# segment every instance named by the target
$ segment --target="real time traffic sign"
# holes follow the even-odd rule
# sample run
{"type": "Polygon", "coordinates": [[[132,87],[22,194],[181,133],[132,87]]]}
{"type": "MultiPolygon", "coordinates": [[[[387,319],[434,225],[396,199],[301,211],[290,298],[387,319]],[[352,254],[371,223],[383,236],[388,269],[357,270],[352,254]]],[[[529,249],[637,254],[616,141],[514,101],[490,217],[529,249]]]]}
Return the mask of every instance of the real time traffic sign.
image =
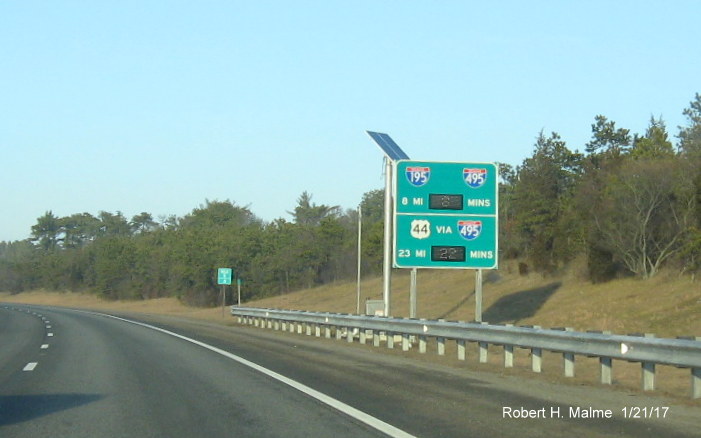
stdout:
{"type": "Polygon", "coordinates": [[[498,227],[497,166],[492,163],[456,163],[401,160],[397,162],[395,174],[394,233],[394,266],[401,268],[412,268],[416,267],[435,268],[494,269],[498,263],[498,227]]]}
{"type": "Polygon", "coordinates": [[[218,284],[221,285],[231,285],[232,283],[233,270],[230,268],[219,268],[218,271],[218,284]]]}

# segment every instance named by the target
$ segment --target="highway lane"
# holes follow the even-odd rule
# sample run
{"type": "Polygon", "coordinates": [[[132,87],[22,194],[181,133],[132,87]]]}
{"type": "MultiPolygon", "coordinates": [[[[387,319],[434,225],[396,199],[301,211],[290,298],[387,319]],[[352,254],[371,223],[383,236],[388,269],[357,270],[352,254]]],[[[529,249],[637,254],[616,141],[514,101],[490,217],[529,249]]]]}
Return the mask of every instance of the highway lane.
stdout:
{"type": "Polygon", "coordinates": [[[33,314],[25,309],[21,311],[6,311],[0,306],[0,362],[0,382],[8,379],[13,375],[21,372],[28,363],[34,362],[31,358],[37,359],[41,353],[41,346],[45,344],[48,332],[47,325],[39,314],[33,314]]]}
{"type": "MultiPolygon", "coordinates": [[[[52,319],[54,335],[49,348],[41,356],[21,348],[21,361],[37,360],[37,367],[32,371],[5,372],[0,383],[0,437],[60,436],[65,437],[236,437],[287,436],[295,437],[326,436],[351,437],[384,435],[302,393],[221,355],[180,339],[151,329],[98,315],[58,309],[40,309],[52,319]]],[[[25,330],[5,333],[2,338],[23,336],[30,322],[9,322],[4,327],[25,330]]],[[[0,308],[0,319],[19,320],[14,311],[0,308]]],[[[34,344],[38,350],[43,339],[32,334],[27,344],[34,344]]]]}
{"type": "MultiPolygon", "coordinates": [[[[59,326],[47,361],[41,360],[33,374],[54,366],[62,376],[60,385],[48,376],[35,384],[0,381],[0,436],[23,436],[71,423],[61,436],[175,436],[229,436],[234,429],[237,436],[376,436],[377,432],[325,406],[322,424],[310,426],[320,414],[315,411],[321,403],[219,354],[165,334],[104,317],[51,309],[59,326]],[[8,405],[16,418],[9,422],[1,418],[8,405]],[[30,417],[19,406],[26,402],[37,413],[30,417]],[[276,412],[293,410],[295,419],[276,412]],[[267,429],[271,423],[284,425],[280,428],[267,429]],[[93,367],[105,368],[96,376],[93,367]],[[75,364],[77,358],[82,358],[87,364],[75,364]],[[89,428],[102,425],[96,434],[89,428]],[[114,435],[101,433],[115,429],[114,435]],[[342,426],[334,425],[340,418],[342,426]]],[[[600,388],[564,386],[493,375],[420,362],[395,355],[378,354],[370,348],[340,342],[244,327],[231,327],[174,318],[141,315],[132,317],[197,340],[277,372],[418,437],[504,436],[631,436],[699,437],[701,413],[697,407],[672,406],[665,419],[623,419],[620,410],[622,406],[668,406],[667,401],[638,394],[631,395],[600,388]],[[612,409],[613,419],[568,419],[569,408],[612,409]],[[520,419],[503,418],[504,407],[546,411],[548,418],[520,419]],[[564,417],[552,416],[553,409],[564,417]]],[[[20,381],[29,380],[26,373],[20,373],[20,381]]]]}
{"type": "Polygon", "coordinates": [[[150,322],[205,340],[316,388],[417,436],[428,437],[500,436],[507,437],[604,437],[613,436],[636,437],[698,437],[701,433],[701,412],[698,407],[671,406],[665,418],[623,419],[622,407],[668,407],[670,401],[644,394],[617,392],[608,388],[551,384],[545,382],[460,369],[414,360],[395,350],[391,355],[380,353],[380,349],[339,341],[260,329],[247,326],[228,327],[198,322],[151,316],[150,322]],[[503,417],[504,407],[543,411],[545,418],[517,419],[503,417]],[[581,412],[588,408],[613,411],[611,419],[570,418],[570,408],[581,412]]]}

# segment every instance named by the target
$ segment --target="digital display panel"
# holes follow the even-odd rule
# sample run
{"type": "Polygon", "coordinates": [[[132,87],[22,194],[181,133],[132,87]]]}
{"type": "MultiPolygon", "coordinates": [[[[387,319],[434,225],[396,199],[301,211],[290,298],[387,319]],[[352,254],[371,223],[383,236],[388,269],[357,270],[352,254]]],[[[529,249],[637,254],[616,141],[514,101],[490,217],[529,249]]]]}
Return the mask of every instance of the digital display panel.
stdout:
{"type": "Polygon", "coordinates": [[[436,210],[463,210],[463,194],[429,194],[429,209],[436,210]]]}
{"type": "Polygon", "coordinates": [[[464,262],[466,255],[466,251],[464,246],[431,246],[431,261],[454,262],[464,262]]]}

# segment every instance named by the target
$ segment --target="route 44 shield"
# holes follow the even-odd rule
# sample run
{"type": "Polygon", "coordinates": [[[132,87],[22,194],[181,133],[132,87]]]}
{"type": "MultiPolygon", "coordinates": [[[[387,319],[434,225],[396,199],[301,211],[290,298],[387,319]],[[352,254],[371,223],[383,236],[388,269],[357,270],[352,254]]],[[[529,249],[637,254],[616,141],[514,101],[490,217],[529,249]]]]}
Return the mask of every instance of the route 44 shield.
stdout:
{"type": "Polygon", "coordinates": [[[427,220],[413,220],[411,223],[411,227],[410,232],[411,236],[417,239],[425,239],[431,236],[430,226],[430,222],[427,220]]]}

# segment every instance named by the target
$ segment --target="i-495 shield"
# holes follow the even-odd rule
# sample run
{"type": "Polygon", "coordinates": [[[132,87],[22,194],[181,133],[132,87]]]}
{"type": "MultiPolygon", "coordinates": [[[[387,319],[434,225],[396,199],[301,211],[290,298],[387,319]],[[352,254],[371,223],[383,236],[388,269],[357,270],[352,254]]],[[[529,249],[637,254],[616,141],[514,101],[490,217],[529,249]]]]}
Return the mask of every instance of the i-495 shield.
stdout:
{"type": "Polygon", "coordinates": [[[482,229],[482,222],[474,220],[459,220],[457,224],[459,233],[463,238],[469,241],[473,240],[479,237],[481,233],[482,229]]]}

